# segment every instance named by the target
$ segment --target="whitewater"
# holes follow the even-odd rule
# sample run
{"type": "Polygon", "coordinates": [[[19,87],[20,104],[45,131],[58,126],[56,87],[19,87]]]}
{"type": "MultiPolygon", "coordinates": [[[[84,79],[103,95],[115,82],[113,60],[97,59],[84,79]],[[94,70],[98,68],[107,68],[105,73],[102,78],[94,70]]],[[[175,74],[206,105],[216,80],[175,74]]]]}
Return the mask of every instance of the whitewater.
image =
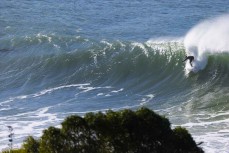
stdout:
{"type": "Polygon", "coordinates": [[[50,126],[60,127],[60,123],[69,115],[75,114],[83,116],[85,113],[112,110],[130,109],[135,110],[141,107],[147,107],[164,116],[169,118],[172,127],[181,126],[187,128],[197,143],[203,142],[200,146],[208,153],[220,152],[227,153],[229,149],[229,46],[229,16],[227,10],[228,2],[223,1],[211,2],[205,0],[200,2],[184,1],[176,1],[172,3],[161,1],[106,1],[61,1],[12,1],[2,0],[0,4],[0,109],[0,149],[7,149],[9,132],[7,126],[12,126],[14,134],[14,147],[20,147],[26,137],[30,135],[38,138],[44,129],[50,126]],[[182,62],[187,54],[195,57],[192,68],[188,62],[182,62]]]}
{"type": "MultiPolygon", "coordinates": [[[[228,53],[229,51],[229,46],[228,42],[229,38],[229,28],[228,30],[229,22],[229,15],[222,15],[222,16],[215,18],[206,20],[197,25],[191,29],[185,37],[184,43],[186,51],[187,54],[190,55],[194,56],[196,60],[194,62],[196,69],[194,67],[194,71],[196,71],[204,69],[207,63],[207,56],[211,55],[211,54],[215,55],[219,53],[228,53]]],[[[190,70],[190,67],[189,69],[186,63],[186,68],[190,70]]]]}

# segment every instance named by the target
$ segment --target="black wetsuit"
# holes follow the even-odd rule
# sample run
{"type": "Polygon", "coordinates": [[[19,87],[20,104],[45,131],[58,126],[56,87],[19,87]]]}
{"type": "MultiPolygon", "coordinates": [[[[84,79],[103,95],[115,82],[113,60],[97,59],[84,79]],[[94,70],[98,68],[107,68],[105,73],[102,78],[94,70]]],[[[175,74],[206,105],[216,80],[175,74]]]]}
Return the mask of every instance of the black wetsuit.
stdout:
{"type": "Polygon", "coordinates": [[[194,60],[194,56],[186,56],[185,60],[183,60],[183,62],[187,60],[191,61],[190,62],[191,67],[192,65],[192,61],[194,60]]]}

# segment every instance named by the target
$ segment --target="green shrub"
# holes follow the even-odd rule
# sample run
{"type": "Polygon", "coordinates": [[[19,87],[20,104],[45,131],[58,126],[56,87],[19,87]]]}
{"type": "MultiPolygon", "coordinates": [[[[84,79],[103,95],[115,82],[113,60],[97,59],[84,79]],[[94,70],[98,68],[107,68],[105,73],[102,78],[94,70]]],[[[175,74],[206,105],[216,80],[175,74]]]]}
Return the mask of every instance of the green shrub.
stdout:
{"type": "Polygon", "coordinates": [[[66,143],[63,138],[65,136],[61,133],[60,129],[54,127],[50,127],[46,130],[44,130],[42,137],[41,136],[40,143],[39,152],[44,153],[67,153],[64,151],[65,143],[66,143]]]}
{"type": "Polygon", "coordinates": [[[173,130],[174,134],[174,146],[176,146],[176,147],[186,151],[188,153],[188,152],[192,152],[195,151],[196,145],[195,141],[193,140],[191,135],[189,134],[187,130],[181,127],[177,127],[173,130]]]}
{"type": "Polygon", "coordinates": [[[67,117],[62,123],[62,128],[60,129],[54,127],[50,127],[46,130],[44,130],[43,134],[39,140],[36,140],[29,136],[24,143],[24,151],[31,153],[38,153],[36,152],[45,153],[89,153],[189,153],[202,153],[203,151],[198,146],[185,128],[178,127],[173,130],[171,129],[169,120],[146,108],[141,108],[135,112],[130,110],[124,110],[116,112],[109,110],[105,114],[100,112],[96,113],[89,113],[85,114],[84,118],[74,115],[67,117]]]}
{"type": "Polygon", "coordinates": [[[26,153],[38,153],[39,151],[38,152],[39,144],[38,140],[36,140],[31,136],[27,137],[27,138],[24,142],[23,147],[26,153]]]}

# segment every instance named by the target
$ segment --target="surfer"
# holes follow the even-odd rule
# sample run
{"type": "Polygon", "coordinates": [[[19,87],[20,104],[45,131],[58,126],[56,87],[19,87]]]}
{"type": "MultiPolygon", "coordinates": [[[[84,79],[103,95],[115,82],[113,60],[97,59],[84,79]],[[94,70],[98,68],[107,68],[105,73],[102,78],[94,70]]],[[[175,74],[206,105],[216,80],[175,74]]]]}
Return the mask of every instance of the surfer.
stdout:
{"type": "Polygon", "coordinates": [[[185,62],[183,61],[189,60],[191,66],[193,67],[192,64],[193,59],[194,61],[194,56],[186,56],[184,60],[181,62],[185,62]]]}

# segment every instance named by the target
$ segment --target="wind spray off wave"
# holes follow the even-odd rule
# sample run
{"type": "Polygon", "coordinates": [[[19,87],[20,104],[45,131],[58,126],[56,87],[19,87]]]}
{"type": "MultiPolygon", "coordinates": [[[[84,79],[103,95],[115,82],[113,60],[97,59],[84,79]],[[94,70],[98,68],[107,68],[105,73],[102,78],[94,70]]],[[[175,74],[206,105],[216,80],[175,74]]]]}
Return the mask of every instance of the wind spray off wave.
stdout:
{"type": "Polygon", "coordinates": [[[186,63],[186,68],[187,70],[196,72],[205,68],[207,64],[208,58],[209,55],[214,54],[226,52],[227,54],[229,51],[229,42],[228,44],[229,38],[229,14],[225,15],[223,15],[215,18],[206,20],[200,23],[194,27],[189,31],[185,37],[184,41],[184,45],[186,50],[186,53],[195,57],[194,65],[195,69],[190,69],[189,65],[187,64],[186,63]]]}

